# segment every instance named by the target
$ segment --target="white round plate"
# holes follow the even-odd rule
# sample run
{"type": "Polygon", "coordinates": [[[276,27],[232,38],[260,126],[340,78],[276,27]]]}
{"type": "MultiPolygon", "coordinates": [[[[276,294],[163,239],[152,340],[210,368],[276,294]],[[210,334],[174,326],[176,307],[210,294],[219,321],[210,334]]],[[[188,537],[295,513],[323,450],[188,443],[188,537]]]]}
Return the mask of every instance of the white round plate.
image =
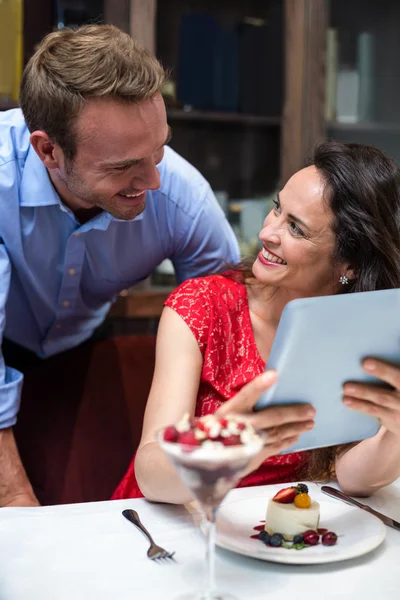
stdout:
{"type": "Polygon", "coordinates": [[[222,548],[248,556],[268,561],[291,564],[316,564],[346,560],[354,558],[370,552],[382,543],[386,534],[386,527],[379,519],[364,511],[339,502],[320,502],[320,527],[333,531],[339,536],[335,546],[325,546],[320,544],[299,550],[272,547],[267,546],[257,539],[251,539],[251,535],[257,534],[253,527],[260,524],[265,517],[268,498],[260,497],[253,497],[230,503],[226,503],[219,508],[217,515],[217,523],[216,544],[222,548]]]}

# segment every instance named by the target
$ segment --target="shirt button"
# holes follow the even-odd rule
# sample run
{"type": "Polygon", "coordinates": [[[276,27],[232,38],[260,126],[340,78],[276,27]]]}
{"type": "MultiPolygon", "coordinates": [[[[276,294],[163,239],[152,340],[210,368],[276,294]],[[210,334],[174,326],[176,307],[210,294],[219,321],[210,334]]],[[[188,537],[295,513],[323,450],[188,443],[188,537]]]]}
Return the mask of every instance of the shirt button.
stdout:
{"type": "Polygon", "coordinates": [[[61,325],[60,324],[56,324],[55,327],[56,329],[60,329],[61,327],[61,325]]]}
{"type": "Polygon", "coordinates": [[[70,304],[71,303],[67,300],[66,300],[62,302],[63,307],[65,307],[65,308],[69,306],[70,304]]]}
{"type": "Polygon", "coordinates": [[[80,232],[78,232],[74,234],[74,237],[78,237],[80,234],[80,232]]]}
{"type": "Polygon", "coordinates": [[[71,277],[72,276],[76,274],[76,269],[72,268],[68,269],[68,273],[71,277]]]}

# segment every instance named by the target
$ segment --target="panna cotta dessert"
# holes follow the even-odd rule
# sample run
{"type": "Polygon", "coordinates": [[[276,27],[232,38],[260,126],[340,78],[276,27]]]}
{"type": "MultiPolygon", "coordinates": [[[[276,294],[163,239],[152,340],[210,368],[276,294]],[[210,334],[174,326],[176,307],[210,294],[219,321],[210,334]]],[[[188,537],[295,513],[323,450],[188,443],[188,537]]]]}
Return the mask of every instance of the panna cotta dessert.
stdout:
{"type": "Polygon", "coordinates": [[[265,531],[270,535],[280,533],[285,541],[292,541],[294,537],[300,535],[309,530],[317,530],[320,518],[320,507],[319,503],[311,499],[308,493],[308,487],[301,483],[295,486],[284,488],[277,493],[274,497],[269,500],[267,508],[265,524],[265,531]]]}

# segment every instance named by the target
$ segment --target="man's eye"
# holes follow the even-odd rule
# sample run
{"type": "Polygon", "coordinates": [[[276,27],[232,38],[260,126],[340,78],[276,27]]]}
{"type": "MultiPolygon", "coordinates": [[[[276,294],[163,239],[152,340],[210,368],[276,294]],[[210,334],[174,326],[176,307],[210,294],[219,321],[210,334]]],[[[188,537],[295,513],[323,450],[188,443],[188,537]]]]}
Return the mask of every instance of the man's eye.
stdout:
{"type": "Polygon", "coordinates": [[[114,166],[113,171],[120,172],[125,171],[130,167],[126,165],[124,166],[119,167],[115,167],[114,166]]]}
{"type": "Polygon", "coordinates": [[[280,204],[279,200],[275,199],[274,198],[273,202],[275,206],[275,210],[279,210],[280,208],[280,204]]]}

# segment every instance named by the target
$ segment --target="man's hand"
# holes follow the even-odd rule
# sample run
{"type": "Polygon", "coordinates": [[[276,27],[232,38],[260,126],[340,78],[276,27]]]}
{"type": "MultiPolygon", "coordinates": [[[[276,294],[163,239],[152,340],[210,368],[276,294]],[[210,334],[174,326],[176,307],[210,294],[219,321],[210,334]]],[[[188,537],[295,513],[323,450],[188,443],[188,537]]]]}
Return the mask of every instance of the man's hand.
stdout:
{"type": "Polygon", "coordinates": [[[343,401],[345,405],[353,409],[372,416],[376,417],[385,428],[400,439],[400,366],[393,365],[377,359],[368,358],[363,361],[363,367],[366,371],[392,386],[393,390],[375,385],[360,383],[346,383],[343,387],[344,394],[343,401]]]}
{"type": "Polygon", "coordinates": [[[309,404],[294,404],[268,407],[254,413],[254,407],[260,395],[277,381],[277,372],[270,370],[258,376],[244,387],[231,399],[225,402],[216,413],[219,417],[229,414],[236,414],[245,416],[255,429],[264,431],[266,437],[264,449],[252,462],[247,472],[250,472],[258,467],[263,461],[289,447],[299,438],[300,434],[313,428],[314,424],[315,409],[309,404]]]}
{"type": "Polygon", "coordinates": [[[34,493],[21,461],[15,441],[12,428],[0,429],[0,507],[19,506],[39,506],[39,503],[34,493]]]}
{"type": "Polygon", "coordinates": [[[26,493],[22,493],[16,495],[12,498],[1,505],[2,508],[7,507],[37,507],[41,505],[33,493],[31,494],[26,493]]]}

